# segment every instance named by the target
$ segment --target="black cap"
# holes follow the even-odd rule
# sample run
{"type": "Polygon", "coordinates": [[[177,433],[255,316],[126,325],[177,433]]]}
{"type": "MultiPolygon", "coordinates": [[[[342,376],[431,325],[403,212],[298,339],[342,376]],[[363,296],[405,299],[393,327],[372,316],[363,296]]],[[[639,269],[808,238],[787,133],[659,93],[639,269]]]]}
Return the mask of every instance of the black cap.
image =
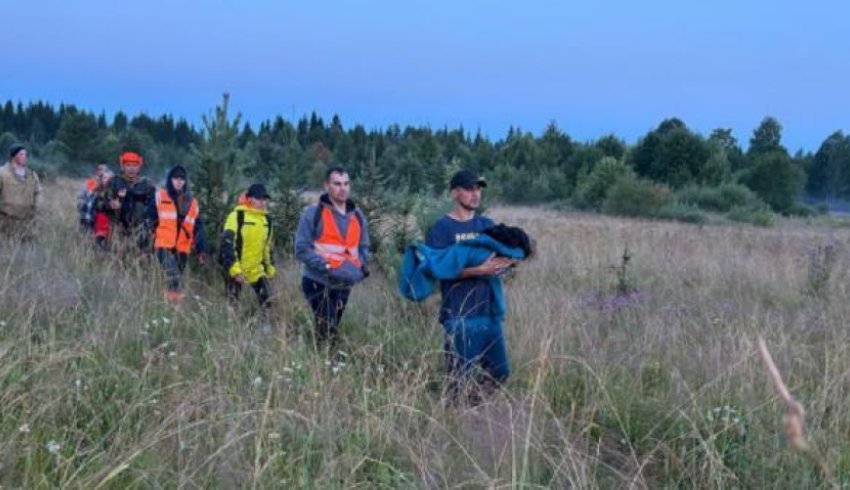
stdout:
{"type": "Polygon", "coordinates": [[[267,199],[271,198],[263,184],[255,183],[250,186],[246,194],[246,197],[263,199],[267,199]]]}
{"type": "Polygon", "coordinates": [[[481,177],[475,173],[469,170],[460,170],[453,175],[450,182],[450,190],[459,187],[466,189],[472,189],[477,185],[482,188],[487,186],[486,181],[481,177]]]}
{"type": "Polygon", "coordinates": [[[10,148],[9,153],[10,158],[14,158],[19,152],[25,150],[25,146],[19,143],[14,143],[16,144],[12,144],[10,148]]]}

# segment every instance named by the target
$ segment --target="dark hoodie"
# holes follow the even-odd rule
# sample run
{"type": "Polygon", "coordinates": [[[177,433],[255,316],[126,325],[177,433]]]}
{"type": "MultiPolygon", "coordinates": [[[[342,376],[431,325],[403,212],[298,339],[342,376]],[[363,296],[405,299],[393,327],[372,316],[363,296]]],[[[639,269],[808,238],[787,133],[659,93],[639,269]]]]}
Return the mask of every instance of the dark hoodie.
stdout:
{"type": "Polygon", "coordinates": [[[314,242],[322,233],[321,219],[316,217],[320,209],[330,206],[338,229],[343,236],[347,233],[349,220],[352,212],[356,214],[361,224],[361,235],[358,250],[362,265],[366,266],[369,259],[369,249],[370,241],[365,217],[352,200],[346,201],[346,214],[342,215],[334,209],[327,194],[321,194],[318,204],[307,206],[300,219],[295,239],[295,248],[296,258],[304,264],[303,275],[313,280],[331,287],[349,287],[363,278],[363,271],[338,270],[339,277],[332,277],[326,268],[324,259],[315,252],[314,242]]]}
{"type": "MultiPolygon", "coordinates": [[[[178,224],[182,222],[188,212],[193,197],[190,191],[189,185],[188,174],[183,166],[178,165],[169,170],[166,179],[166,189],[173,202],[177,203],[178,211],[178,224]],[[171,180],[176,171],[181,171],[186,177],[184,186],[181,193],[177,191],[173,188],[171,180]]],[[[199,215],[195,222],[194,231],[194,248],[197,254],[206,252],[205,236],[203,232],[203,223],[199,215]]],[[[156,201],[154,198],[148,207],[146,215],[146,223],[148,231],[152,234],[155,232],[158,221],[158,213],[156,207],[156,201]]]]}

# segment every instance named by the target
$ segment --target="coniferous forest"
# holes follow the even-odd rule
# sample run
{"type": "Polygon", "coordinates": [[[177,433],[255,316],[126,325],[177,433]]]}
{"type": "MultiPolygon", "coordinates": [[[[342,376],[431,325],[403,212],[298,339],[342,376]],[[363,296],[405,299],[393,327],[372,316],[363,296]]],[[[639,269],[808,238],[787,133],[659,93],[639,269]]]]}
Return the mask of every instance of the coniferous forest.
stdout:
{"type": "Polygon", "coordinates": [[[502,138],[494,139],[469,128],[399,127],[367,128],[360,124],[346,125],[337,114],[326,120],[315,112],[292,121],[279,116],[255,126],[243,121],[225,93],[222,101],[203,118],[200,127],[169,115],[127,114],[120,111],[110,117],[71,105],[7,100],[0,111],[0,148],[17,141],[27,144],[35,167],[48,178],[58,175],[83,176],[97,163],[113,164],[121,151],[137,151],[145,157],[147,175],[159,179],[172,164],[185,164],[194,171],[193,183],[215,225],[229,203],[216,203],[212,196],[232,193],[249,181],[264,181],[275,189],[286,213],[295,213],[298,203],[287,201],[302,190],[317,188],[328,165],[340,165],[348,168],[357,189],[367,201],[403,196],[429,196],[444,193],[450,174],[462,166],[482,173],[488,180],[488,201],[514,204],[547,204],[619,215],[652,217],[702,223],[708,214],[760,225],[769,225],[777,214],[805,216],[826,211],[828,203],[850,198],[850,136],[839,130],[826,137],[816,152],[791,151],[782,144],[782,122],[767,115],[753,131],[748,141],[738,141],[729,128],[716,128],[707,135],[700,134],[676,117],[666,118],[632,145],[612,133],[591,141],[576,141],[553,121],[538,136],[513,127],[502,138]]]}

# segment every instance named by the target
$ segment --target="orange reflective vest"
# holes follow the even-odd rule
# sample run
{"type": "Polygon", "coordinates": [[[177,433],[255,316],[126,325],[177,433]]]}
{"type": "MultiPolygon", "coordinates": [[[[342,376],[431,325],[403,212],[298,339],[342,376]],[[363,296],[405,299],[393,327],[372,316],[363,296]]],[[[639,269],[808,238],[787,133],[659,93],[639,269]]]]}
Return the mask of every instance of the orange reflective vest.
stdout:
{"type": "Polygon", "coordinates": [[[177,205],[169,195],[166,189],[161,189],[156,194],[156,205],[158,217],[158,225],[155,232],[154,248],[173,249],[180,253],[190,254],[194,239],[194,226],[199,213],[197,200],[192,197],[187,213],[182,222],[178,225],[178,214],[177,205]]]}
{"type": "Polygon", "coordinates": [[[349,219],[346,236],[342,237],[334,219],[333,212],[329,207],[320,205],[321,210],[322,234],[313,242],[316,253],[322,257],[331,268],[339,268],[346,261],[350,262],[357,267],[361,266],[359,255],[359,245],[361,234],[361,229],[358,217],[352,211],[348,215],[349,219]]]}

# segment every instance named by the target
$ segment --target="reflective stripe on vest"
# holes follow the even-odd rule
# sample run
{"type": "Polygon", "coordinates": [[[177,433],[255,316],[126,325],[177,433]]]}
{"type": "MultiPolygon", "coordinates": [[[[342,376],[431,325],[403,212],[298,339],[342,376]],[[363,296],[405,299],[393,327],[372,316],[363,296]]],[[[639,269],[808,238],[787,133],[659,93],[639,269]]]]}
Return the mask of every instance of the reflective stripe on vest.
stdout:
{"type": "Polygon", "coordinates": [[[362,266],[359,257],[359,246],[361,231],[359,220],[354,212],[348,213],[348,225],[344,239],[336,224],[332,211],[329,207],[320,205],[322,216],[322,234],[313,242],[316,253],[322,257],[331,268],[338,268],[347,261],[358,267],[362,266]]]}
{"type": "Polygon", "coordinates": [[[167,189],[161,189],[156,194],[156,205],[158,216],[158,224],[155,234],[154,248],[173,249],[180,253],[190,254],[194,238],[194,224],[199,212],[197,201],[193,198],[190,203],[187,213],[178,229],[178,213],[176,204],[168,194],[167,189]]]}

